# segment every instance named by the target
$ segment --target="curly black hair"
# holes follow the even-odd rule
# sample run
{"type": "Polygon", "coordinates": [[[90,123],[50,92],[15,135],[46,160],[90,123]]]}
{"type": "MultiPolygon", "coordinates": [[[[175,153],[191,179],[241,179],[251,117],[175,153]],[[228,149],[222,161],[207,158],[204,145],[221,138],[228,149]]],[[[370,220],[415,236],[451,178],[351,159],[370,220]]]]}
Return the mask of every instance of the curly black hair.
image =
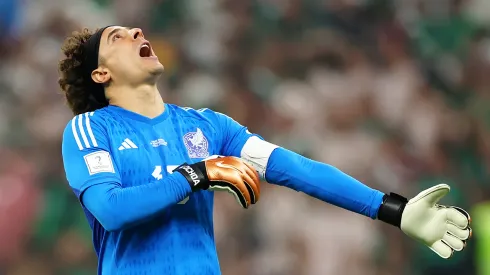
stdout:
{"type": "Polygon", "coordinates": [[[102,84],[95,83],[86,73],[84,69],[84,63],[85,57],[83,51],[83,45],[97,30],[93,32],[86,28],[81,31],[76,31],[66,38],[61,48],[65,58],[60,61],[58,67],[60,76],[58,82],[66,98],[68,104],[73,113],[76,115],[97,110],[110,104],[103,94],[94,92],[101,89],[102,84]]]}

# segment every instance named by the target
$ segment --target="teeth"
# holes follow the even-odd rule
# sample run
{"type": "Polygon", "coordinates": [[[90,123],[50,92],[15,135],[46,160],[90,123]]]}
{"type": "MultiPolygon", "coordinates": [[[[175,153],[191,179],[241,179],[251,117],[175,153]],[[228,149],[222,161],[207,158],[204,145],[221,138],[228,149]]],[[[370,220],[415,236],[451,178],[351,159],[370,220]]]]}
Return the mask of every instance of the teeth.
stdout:
{"type": "Polygon", "coordinates": [[[148,48],[149,48],[149,46],[145,44],[146,45],[142,45],[141,48],[145,47],[148,48]]]}

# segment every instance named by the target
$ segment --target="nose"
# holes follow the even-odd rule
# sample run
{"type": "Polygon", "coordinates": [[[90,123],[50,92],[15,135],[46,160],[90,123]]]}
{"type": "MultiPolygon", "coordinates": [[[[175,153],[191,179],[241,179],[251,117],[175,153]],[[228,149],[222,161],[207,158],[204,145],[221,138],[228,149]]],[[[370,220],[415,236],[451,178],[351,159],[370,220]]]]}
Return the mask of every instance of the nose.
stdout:
{"type": "Polygon", "coordinates": [[[144,38],[143,31],[139,28],[135,28],[131,29],[131,31],[133,39],[138,39],[136,38],[140,37],[144,38]]]}

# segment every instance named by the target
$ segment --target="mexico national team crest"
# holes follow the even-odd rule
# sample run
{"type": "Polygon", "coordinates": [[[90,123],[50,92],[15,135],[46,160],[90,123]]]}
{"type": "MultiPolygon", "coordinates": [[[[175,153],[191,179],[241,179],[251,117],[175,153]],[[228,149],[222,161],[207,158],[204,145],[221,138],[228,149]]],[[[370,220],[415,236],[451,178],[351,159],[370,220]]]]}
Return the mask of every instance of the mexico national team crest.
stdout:
{"type": "Polygon", "coordinates": [[[208,148],[209,146],[208,141],[201,130],[201,129],[197,128],[196,132],[188,132],[188,133],[184,135],[183,140],[184,138],[184,143],[186,147],[190,158],[205,158],[209,156],[208,148]]]}

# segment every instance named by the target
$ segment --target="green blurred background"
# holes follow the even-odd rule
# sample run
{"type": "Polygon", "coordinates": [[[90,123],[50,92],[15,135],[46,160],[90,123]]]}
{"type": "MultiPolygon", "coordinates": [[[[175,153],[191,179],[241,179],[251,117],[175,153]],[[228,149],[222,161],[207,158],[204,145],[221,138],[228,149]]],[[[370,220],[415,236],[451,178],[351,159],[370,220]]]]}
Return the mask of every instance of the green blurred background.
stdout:
{"type": "Polygon", "coordinates": [[[91,241],[91,233],[77,200],[65,182],[60,149],[62,130],[71,116],[57,85],[57,63],[61,56],[59,48],[64,37],[72,31],[84,27],[92,28],[112,24],[141,27],[167,70],[159,85],[166,102],[199,108],[206,107],[226,113],[269,140],[312,158],[335,165],[369,185],[386,192],[396,192],[412,196],[422,189],[441,182],[450,184],[453,190],[443,203],[462,206],[470,211],[473,219],[474,237],[465,250],[450,260],[440,260],[428,249],[409,240],[395,229],[309,198],[303,194],[265,184],[261,203],[245,212],[228,196],[218,196],[215,209],[216,237],[223,274],[244,275],[490,275],[490,195],[488,177],[490,158],[490,2],[486,0],[302,0],[38,0],[34,1],[0,0],[0,275],[75,275],[96,274],[96,261],[91,241]]]}

